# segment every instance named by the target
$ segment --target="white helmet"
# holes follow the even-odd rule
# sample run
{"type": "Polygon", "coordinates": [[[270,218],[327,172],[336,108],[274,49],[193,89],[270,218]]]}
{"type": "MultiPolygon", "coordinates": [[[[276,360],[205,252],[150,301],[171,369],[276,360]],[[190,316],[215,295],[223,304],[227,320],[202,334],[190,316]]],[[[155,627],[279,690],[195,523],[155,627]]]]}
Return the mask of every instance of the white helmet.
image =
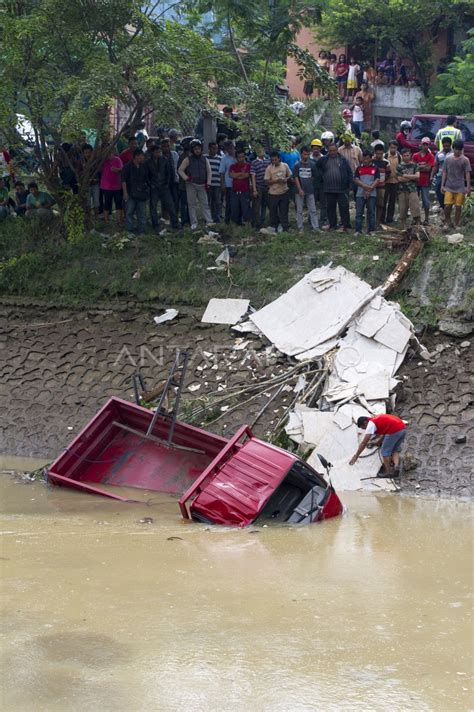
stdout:
{"type": "Polygon", "coordinates": [[[335,139],[333,132],[329,131],[326,131],[321,134],[321,140],[327,140],[334,141],[334,137],[335,139]]]}
{"type": "Polygon", "coordinates": [[[410,129],[411,127],[411,122],[406,120],[405,120],[400,123],[400,128],[403,132],[404,129],[410,129]]]}

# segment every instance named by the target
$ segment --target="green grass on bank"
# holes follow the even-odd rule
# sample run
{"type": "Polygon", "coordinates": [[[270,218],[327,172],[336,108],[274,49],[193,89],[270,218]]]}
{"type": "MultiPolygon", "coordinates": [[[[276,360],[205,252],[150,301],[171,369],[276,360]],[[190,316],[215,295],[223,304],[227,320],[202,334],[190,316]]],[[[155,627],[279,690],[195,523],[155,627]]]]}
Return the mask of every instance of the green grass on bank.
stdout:
{"type": "MultiPolygon", "coordinates": [[[[209,271],[225,244],[197,244],[202,232],[168,233],[162,237],[152,233],[130,239],[122,230],[118,236],[115,226],[109,227],[106,238],[94,231],[77,244],[64,243],[55,226],[39,226],[20,219],[11,218],[0,224],[0,295],[15,295],[50,300],[57,304],[84,305],[121,300],[161,302],[165,306],[176,304],[202,306],[212,297],[247,297],[256,309],[276,297],[309,270],[332,261],[351,270],[374,286],[381,284],[401,257],[401,251],[388,251],[381,235],[356,237],[352,234],[297,232],[283,233],[273,236],[259,235],[255,230],[224,226],[218,228],[226,244],[232,244],[236,250],[229,273],[209,271]]],[[[448,245],[441,235],[427,245],[412,267],[395,298],[399,299],[407,315],[421,315],[422,321],[435,323],[437,310],[462,264],[473,273],[472,248],[466,243],[456,246],[448,245]],[[430,305],[420,306],[409,290],[426,259],[434,258],[429,285],[430,305]]],[[[465,235],[474,239],[474,229],[464,230],[465,235]]],[[[101,223],[96,229],[105,232],[101,223]]]]}

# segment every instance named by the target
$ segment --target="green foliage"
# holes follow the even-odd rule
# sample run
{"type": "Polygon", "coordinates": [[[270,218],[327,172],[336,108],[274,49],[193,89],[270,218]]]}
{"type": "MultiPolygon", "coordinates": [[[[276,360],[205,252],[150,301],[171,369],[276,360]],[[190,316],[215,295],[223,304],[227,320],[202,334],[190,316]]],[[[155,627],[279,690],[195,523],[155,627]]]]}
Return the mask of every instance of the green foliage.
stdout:
{"type": "Polygon", "coordinates": [[[462,215],[462,219],[463,223],[469,224],[474,222],[474,195],[472,192],[468,197],[467,195],[465,202],[463,206],[462,215]]]}
{"type": "Polygon", "coordinates": [[[445,72],[438,77],[437,92],[435,106],[439,112],[451,114],[474,114],[474,28],[468,34],[468,39],[463,43],[461,56],[456,56],[445,72]]]}
{"type": "MultiPolygon", "coordinates": [[[[174,235],[158,239],[152,233],[125,242],[121,247],[102,248],[104,236],[94,231],[85,234],[82,241],[73,243],[60,240],[59,225],[45,228],[31,221],[9,218],[0,224],[0,295],[19,295],[47,299],[55,303],[89,304],[119,299],[148,302],[160,300],[165,304],[189,304],[203,306],[213,297],[247,297],[257,309],[275,298],[313,268],[332,261],[352,271],[375,287],[382,284],[400,258],[401,252],[385,250],[380,234],[356,240],[333,233],[282,233],[271,237],[258,235],[253,230],[225,226],[225,238],[237,247],[237,256],[232,260],[230,280],[225,274],[207,270],[221,250],[219,246],[197,244],[196,236],[187,231],[177,239],[174,235]]],[[[402,297],[404,306],[418,323],[433,325],[445,307],[455,277],[461,270],[467,275],[474,272],[474,258],[470,244],[474,239],[473,230],[463,227],[466,242],[453,248],[442,235],[430,241],[418,257],[393,298],[397,301],[402,297]],[[432,264],[427,292],[432,306],[421,309],[418,298],[409,292],[425,262],[430,257],[432,264]]],[[[472,305],[473,295],[468,292],[464,308],[467,312],[472,305]]]]}
{"type": "Polygon", "coordinates": [[[194,120],[197,110],[210,102],[212,91],[209,83],[215,78],[217,63],[213,42],[176,22],[166,22],[153,11],[157,3],[137,0],[67,0],[23,0],[0,3],[0,30],[2,38],[2,60],[0,64],[0,125],[10,148],[25,148],[25,140],[15,131],[16,113],[24,114],[34,128],[35,152],[43,182],[56,199],[62,214],[67,208],[62,195],[59,173],[61,167],[73,168],[72,159],[60,146],[63,141],[80,141],[84,132],[98,138],[92,158],[78,176],[80,197],[87,195],[91,177],[98,169],[111,147],[101,142],[103,136],[110,133],[111,145],[115,144],[126,125],[133,127],[153,108],[156,123],[175,123],[177,112],[186,120],[194,120]],[[122,124],[113,130],[109,112],[119,102],[122,124]]]}
{"type": "Polygon", "coordinates": [[[298,67],[298,74],[302,80],[312,81],[315,88],[321,89],[327,97],[336,97],[337,91],[336,85],[311,54],[296,44],[296,37],[301,28],[314,22],[317,12],[317,6],[307,0],[275,0],[263,3],[256,0],[219,0],[212,2],[205,0],[191,1],[182,3],[188,21],[206,36],[215,36],[220,59],[220,75],[217,79],[216,95],[223,101],[236,105],[241,118],[239,125],[243,140],[265,140],[270,146],[288,147],[290,134],[301,134],[304,130],[304,124],[275,93],[275,85],[285,84],[286,61],[288,56],[292,58],[298,67]],[[209,12],[212,19],[203,23],[203,13],[209,12]]]}
{"type": "Polygon", "coordinates": [[[234,97],[238,105],[245,107],[245,112],[239,124],[240,133],[239,138],[250,143],[263,142],[270,146],[285,149],[289,148],[291,144],[290,136],[301,134],[305,126],[304,121],[292,110],[288,104],[275,94],[274,89],[269,87],[264,92],[259,85],[252,82],[244,87],[234,87],[234,97]]]}
{"type": "Polygon", "coordinates": [[[376,55],[381,44],[386,43],[395,51],[412,62],[424,93],[428,93],[430,78],[433,68],[431,63],[432,45],[440,30],[458,22],[464,8],[468,8],[470,3],[454,0],[386,0],[382,3],[371,0],[354,0],[349,3],[344,0],[328,0],[324,5],[322,12],[322,23],[318,31],[318,37],[326,44],[360,45],[365,44],[367,48],[372,48],[372,56],[376,55]]]}
{"type": "Polygon", "coordinates": [[[65,195],[64,202],[65,206],[64,213],[64,222],[67,240],[72,244],[77,244],[84,240],[85,232],[85,216],[83,206],[79,196],[68,193],[65,195]]]}

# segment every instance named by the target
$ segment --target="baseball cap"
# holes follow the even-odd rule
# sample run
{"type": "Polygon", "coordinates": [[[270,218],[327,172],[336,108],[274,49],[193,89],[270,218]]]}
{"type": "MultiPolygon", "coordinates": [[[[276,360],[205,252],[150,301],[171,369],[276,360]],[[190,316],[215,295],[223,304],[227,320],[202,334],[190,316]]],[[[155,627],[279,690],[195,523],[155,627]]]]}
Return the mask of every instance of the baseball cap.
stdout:
{"type": "Polygon", "coordinates": [[[428,137],[424,137],[421,139],[421,143],[424,144],[431,144],[431,139],[428,137]]]}

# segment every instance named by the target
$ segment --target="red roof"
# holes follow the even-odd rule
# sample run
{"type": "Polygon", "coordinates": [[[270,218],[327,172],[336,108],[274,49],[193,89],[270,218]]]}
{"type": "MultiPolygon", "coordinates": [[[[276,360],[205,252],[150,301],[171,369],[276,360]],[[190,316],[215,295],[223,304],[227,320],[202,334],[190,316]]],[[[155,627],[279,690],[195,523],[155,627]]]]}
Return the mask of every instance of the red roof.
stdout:
{"type": "Polygon", "coordinates": [[[268,500],[298,458],[293,455],[258,439],[252,437],[243,444],[219,469],[217,473],[199,494],[191,506],[191,512],[208,518],[218,524],[245,526],[251,523],[260,514],[268,500]]]}

